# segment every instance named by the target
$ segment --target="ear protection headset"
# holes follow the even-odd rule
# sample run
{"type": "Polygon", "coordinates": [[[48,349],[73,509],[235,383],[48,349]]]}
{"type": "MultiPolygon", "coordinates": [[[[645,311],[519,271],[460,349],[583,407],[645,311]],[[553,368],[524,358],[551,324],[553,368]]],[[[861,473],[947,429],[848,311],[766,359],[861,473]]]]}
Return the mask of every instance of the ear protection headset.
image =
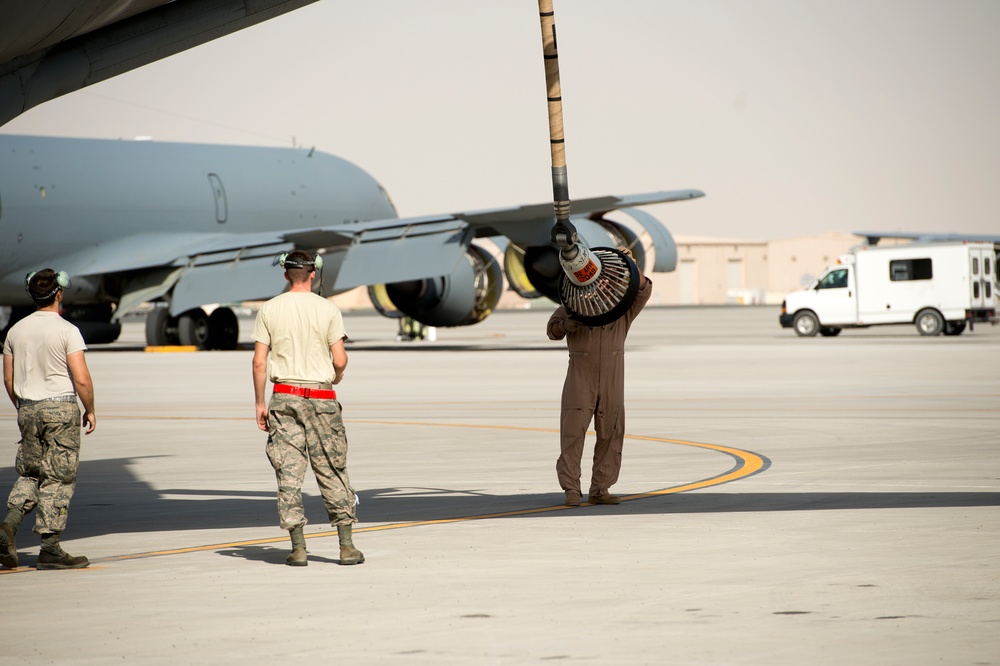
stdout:
{"type": "Polygon", "coordinates": [[[309,268],[320,272],[320,295],[323,295],[323,280],[322,276],[323,262],[323,256],[318,254],[313,255],[313,262],[308,262],[297,258],[287,259],[289,253],[281,253],[273,260],[273,265],[279,265],[283,268],[309,268]]]}
{"type": "Polygon", "coordinates": [[[30,281],[37,272],[33,271],[27,274],[24,282],[25,290],[32,299],[38,302],[45,301],[53,296],[61,289],[68,289],[71,285],[71,281],[67,272],[63,271],[57,272],[55,277],[56,283],[55,288],[47,294],[41,296],[37,296],[31,293],[30,288],[30,281]]]}
{"type": "Polygon", "coordinates": [[[315,270],[322,271],[323,265],[323,259],[322,255],[315,255],[313,262],[306,262],[300,259],[286,259],[289,253],[280,253],[273,262],[273,265],[279,265],[283,268],[304,268],[311,267],[315,270]]]}

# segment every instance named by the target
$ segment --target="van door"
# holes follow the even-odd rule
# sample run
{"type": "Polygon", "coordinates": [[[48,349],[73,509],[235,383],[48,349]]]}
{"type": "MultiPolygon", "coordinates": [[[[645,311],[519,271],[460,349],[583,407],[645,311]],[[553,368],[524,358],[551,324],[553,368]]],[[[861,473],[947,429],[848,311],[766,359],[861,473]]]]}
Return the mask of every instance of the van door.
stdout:
{"type": "Polygon", "coordinates": [[[857,302],[853,266],[839,266],[831,269],[819,279],[815,288],[816,301],[816,312],[822,325],[827,326],[855,324],[857,320],[857,302]]]}
{"type": "Polygon", "coordinates": [[[971,305],[973,309],[989,308],[994,306],[994,299],[992,279],[995,268],[993,264],[995,257],[991,248],[970,248],[969,258],[970,264],[969,271],[970,275],[971,305]]]}

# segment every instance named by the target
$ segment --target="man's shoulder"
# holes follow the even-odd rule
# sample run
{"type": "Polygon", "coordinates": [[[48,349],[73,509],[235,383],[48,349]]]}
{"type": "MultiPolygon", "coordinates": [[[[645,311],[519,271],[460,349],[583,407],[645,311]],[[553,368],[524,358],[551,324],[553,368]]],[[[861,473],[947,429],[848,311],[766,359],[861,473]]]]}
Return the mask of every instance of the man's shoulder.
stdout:
{"type": "Polygon", "coordinates": [[[340,314],[341,312],[338,306],[332,301],[313,292],[285,292],[270,299],[263,304],[258,312],[267,314],[272,311],[279,311],[287,309],[307,309],[318,310],[331,313],[340,314]]]}
{"type": "Polygon", "coordinates": [[[68,330],[79,330],[77,326],[63,318],[59,313],[46,311],[35,311],[12,325],[8,332],[8,336],[17,332],[29,331],[33,329],[42,328],[56,328],[68,330]]]}
{"type": "Polygon", "coordinates": [[[82,342],[82,335],[78,327],[55,312],[37,311],[13,324],[7,334],[7,340],[5,344],[5,350],[9,345],[11,349],[23,339],[35,339],[44,331],[59,331],[64,340],[74,337],[79,337],[82,342]]]}

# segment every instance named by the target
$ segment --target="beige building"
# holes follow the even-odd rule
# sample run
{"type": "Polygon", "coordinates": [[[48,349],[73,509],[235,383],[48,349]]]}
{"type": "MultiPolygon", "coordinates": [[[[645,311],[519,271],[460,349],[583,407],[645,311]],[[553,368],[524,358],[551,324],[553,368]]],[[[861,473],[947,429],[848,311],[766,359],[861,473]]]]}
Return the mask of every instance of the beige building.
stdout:
{"type": "Polygon", "coordinates": [[[786,293],[809,285],[815,277],[853,247],[864,240],[851,234],[831,233],[827,235],[765,241],[680,236],[674,237],[678,250],[678,265],[674,272],[653,275],[656,286],[652,302],[666,305],[779,304],[786,293]]]}
{"type": "MultiPolygon", "coordinates": [[[[805,287],[828,266],[836,262],[839,257],[863,242],[863,238],[845,233],[830,233],[825,235],[765,241],[689,236],[675,236],[678,253],[677,268],[671,273],[653,273],[654,290],[650,303],[654,305],[723,305],[779,304],[787,293],[805,287]]],[[[343,310],[372,309],[366,288],[362,287],[333,298],[343,310]]],[[[533,302],[527,301],[506,288],[497,309],[550,307],[551,303],[544,299],[533,302]]]]}

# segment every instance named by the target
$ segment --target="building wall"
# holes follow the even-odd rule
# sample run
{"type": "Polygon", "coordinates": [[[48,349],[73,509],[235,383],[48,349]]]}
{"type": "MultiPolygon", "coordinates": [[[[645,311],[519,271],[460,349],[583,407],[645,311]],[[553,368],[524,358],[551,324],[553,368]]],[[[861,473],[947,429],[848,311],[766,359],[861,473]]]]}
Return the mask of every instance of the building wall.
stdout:
{"type": "Polygon", "coordinates": [[[808,287],[816,277],[852,248],[865,242],[860,237],[842,233],[830,233],[822,236],[818,236],[783,239],[769,241],[766,284],[768,302],[779,303],[787,293],[808,287]]]}

